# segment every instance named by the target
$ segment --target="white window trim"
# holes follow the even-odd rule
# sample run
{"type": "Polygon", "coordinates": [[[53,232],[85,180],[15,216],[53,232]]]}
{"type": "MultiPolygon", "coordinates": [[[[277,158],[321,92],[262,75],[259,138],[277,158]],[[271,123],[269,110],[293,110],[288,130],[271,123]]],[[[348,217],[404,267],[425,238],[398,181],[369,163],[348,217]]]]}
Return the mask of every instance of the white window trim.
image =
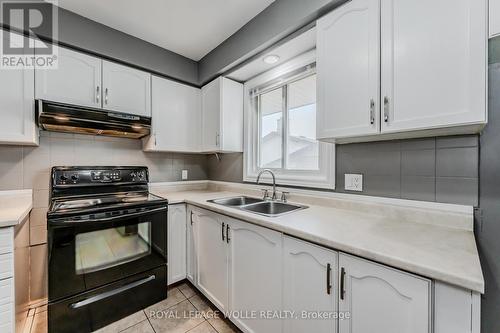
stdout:
{"type": "MultiPolygon", "coordinates": [[[[316,54],[315,50],[311,50],[285,63],[246,82],[244,86],[244,147],[243,180],[249,182],[255,182],[259,172],[262,169],[258,167],[258,116],[255,111],[255,107],[251,95],[252,90],[283,75],[298,69],[314,62],[316,58],[316,54]]],[[[287,185],[316,188],[331,189],[335,189],[335,145],[330,143],[324,143],[320,142],[320,152],[319,170],[318,172],[307,170],[287,170],[284,172],[280,169],[273,170],[276,176],[276,182],[281,185],[287,185]]],[[[261,182],[270,184],[272,181],[271,177],[266,173],[261,176],[261,182]]]]}

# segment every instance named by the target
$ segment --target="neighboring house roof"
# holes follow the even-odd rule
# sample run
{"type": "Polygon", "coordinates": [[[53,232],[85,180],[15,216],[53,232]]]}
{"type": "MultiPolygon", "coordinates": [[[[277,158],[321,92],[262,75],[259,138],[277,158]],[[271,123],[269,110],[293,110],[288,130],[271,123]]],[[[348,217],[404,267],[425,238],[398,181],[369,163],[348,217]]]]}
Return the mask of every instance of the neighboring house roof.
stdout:
{"type": "MultiPolygon", "coordinates": [[[[288,143],[288,153],[289,151],[288,160],[290,165],[300,165],[307,169],[313,169],[317,167],[317,160],[316,153],[317,141],[313,139],[301,136],[290,136],[288,143]]],[[[264,154],[268,159],[264,162],[264,166],[271,167],[278,167],[281,163],[281,149],[276,149],[276,147],[281,146],[282,137],[278,132],[274,131],[262,138],[263,147],[269,147],[264,154]]]]}

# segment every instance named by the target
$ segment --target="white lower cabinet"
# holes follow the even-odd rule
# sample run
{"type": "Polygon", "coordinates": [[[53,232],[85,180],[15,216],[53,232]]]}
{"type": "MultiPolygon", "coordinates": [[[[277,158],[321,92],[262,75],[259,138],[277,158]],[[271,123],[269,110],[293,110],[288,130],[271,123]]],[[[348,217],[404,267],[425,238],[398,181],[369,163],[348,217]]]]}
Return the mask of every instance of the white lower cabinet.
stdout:
{"type": "Polygon", "coordinates": [[[193,213],[196,215],[197,233],[197,273],[197,283],[198,287],[219,309],[224,311],[228,309],[228,248],[224,234],[225,234],[226,223],[223,220],[222,216],[203,210],[197,210],[193,213]]]}
{"type": "Polygon", "coordinates": [[[339,312],[349,313],[350,320],[339,320],[339,333],[360,333],[373,332],[396,333],[424,333],[431,332],[431,281],[426,279],[422,278],[348,255],[340,254],[339,259],[339,312]]]}
{"type": "Polygon", "coordinates": [[[337,333],[337,320],[333,319],[329,320],[320,318],[314,319],[315,315],[334,316],[337,310],[338,298],[337,271],[338,253],[297,239],[284,236],[284,251],[283,255],[284,261],[283,293],[284,305],[283,310],[293,314],[293,318],[287,316],[284,322],[284,332],[293,333],[313,332],[318,333],[337,333]]]}
{"type": "Polygon", "coordinates": [[[231,313],[230,320],[245,333],[301,333],[305,332],[326,333],[480,333],[480,294],[419,276],[303,241],[266,228],[218,214],[207,210],[188,205],[187,241],[187,278],[222,311],[231,313]]]}
{"type": "Polygon", "coordinates": [[[183,204],[179,204],[175,205],[170,205],[168,212],[168,229],[167,233],[168,241],[168,285],[182,280],[186,278],[186,248],[187,250],[186,242],[187,238],[186,231],[186,206],[183,204]]]}
{"type": "Polygon", "coordinates": [[[282,310],[282,233],[248,223],[228,218],[230,228],[227,234],[229,238],[229,254],[230,260],[229,281],[230,309],[242,315],[241,318],[235,318],[234,323],[245,332],[266,333],[282,332],[282,320],[272,318],[272,316],[282,310]],[[253,318],[252,310],[256,316],[253,318]]]}

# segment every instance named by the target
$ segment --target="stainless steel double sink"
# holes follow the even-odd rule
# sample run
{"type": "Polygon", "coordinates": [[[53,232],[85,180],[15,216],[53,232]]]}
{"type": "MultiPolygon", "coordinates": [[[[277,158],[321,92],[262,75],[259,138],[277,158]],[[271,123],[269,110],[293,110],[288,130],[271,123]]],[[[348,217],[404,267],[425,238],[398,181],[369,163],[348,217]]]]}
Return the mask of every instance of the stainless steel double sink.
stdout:
{"type": "Polygon", "coordinates": [[[293,204],[277,201],[264,200],[256,198],[244,196],[235,196],[237,197],[232,197],[209,200],[207,201],[217,204],[242,210],[260,215],[271,217],[276,217],[296,211],[308,208],[307,206],[293,204]]]}

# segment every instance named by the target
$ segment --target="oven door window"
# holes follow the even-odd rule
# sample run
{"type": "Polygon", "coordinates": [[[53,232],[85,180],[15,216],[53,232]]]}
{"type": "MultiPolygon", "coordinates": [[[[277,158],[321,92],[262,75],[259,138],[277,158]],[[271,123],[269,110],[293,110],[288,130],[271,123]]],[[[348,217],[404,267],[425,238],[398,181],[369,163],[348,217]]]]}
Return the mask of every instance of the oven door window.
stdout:
{"type": "Polygon", "coordinates": [[[151,222],[142,222],[142,223],[82,233],[76,234],[75,245],[75,266],[76,274],[80,275],[95,272],[133,261],[151,254],[151,222]]]}

